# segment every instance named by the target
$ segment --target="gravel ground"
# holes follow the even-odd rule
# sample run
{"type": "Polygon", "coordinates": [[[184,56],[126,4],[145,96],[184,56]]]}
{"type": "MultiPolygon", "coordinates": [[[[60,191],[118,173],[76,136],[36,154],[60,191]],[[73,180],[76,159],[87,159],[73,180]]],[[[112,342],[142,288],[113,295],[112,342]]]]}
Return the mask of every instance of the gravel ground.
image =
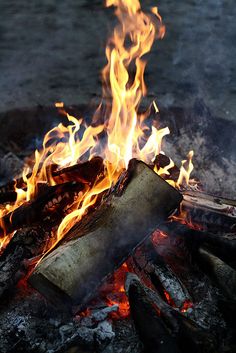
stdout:
{"type": "MultiPolygon", "coordinates": [[[[99,73],[105,62],[104,49],[106,39],[114,24],[113,10],[104,8],[102,0],[33,0],[0,0],[0,90],[1,94],[0,111],[5,111],[11,108],[28,107],[38,104],[49,105],[61,99],[68,104],[85,104],[99,97],[101,93],[99,73]]],[[[227,119],[235,119],[236,103],[236,73],[235,69],[236,43],[235,0],[184,0],[180,1],[166,0],[140,0],[144,8],[157,3],[167,27],[167,33],[164,40],[156,44],[150,56],[146,77],[150,98],[155,97],[160,105],[189,106],[196,98],[203,98],[213,113],[227,119]]]]}

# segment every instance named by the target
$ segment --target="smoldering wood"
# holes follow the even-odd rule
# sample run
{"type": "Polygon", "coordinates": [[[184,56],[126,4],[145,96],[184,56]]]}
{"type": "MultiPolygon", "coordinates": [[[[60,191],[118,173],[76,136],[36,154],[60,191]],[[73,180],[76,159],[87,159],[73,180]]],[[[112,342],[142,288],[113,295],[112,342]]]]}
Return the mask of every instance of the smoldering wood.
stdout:
{"type": "Polygon", "coordinates": [[[223,295],[231,301],[236,302],[236,271],[231,267],[224,262],[219,258],[211,253],[206,247],[200,247],[199,252],[199,256],[200,262],[204,271],[213,281],[221,290],[223,295]]]}
{"type": "Polygon", "coordinates": [[[172,270],[169,265],[165,264],[164,260],[157,252],[152,243],[150,239],[147,239],[144,244],[139,247],[129,261],[130,266],[130,260],[132,261],[131,265],[134,272],[138,274],[139,278],[141,276],[142,280],[150,283],[161,293],[164,299],[166,299],[165,292],[166,291],[170,297],[170,301],[177,307],[180,309],[187,303],[191,303],[192,299],[190,295],[185,287],[181,281],[177,276],[172,270]]]}
{"type": "MultiPolygon", "coordinates": [[[[48,165],[47,168],[48,175],[52,176],[56,184],[63,184],[67,182],[74,182],[92,185],[99,176],[104,171],[104,167],[102,158],[98,157],[93,157],[90,161],[79,163],[69,167],[58,169],[58,165],[48,165]]],[[[0,187],[0,204],[15,202],[17,197],[17,193],[15,192],[15,188],[26,190],[26,185],[25,180],[21,177],[4,185],[0,187]]],[[[31,175],[30,173],[27,176],[28,179],[31,175]]]]}
{"type": "Polygon", "coordinates": [[[149,296],[145,286],[142,285],[137,276],[128,274],[125,286],[127,294],[129,299],[131,314],[140,337],[144,345],[145,352],[156,353],[156,352],[163,353],[168,353],[170,352],[175,353],[180,352],[177,346],[177,343],[174,336],[170,332],[168,328],[165,324],[160,315],[159,308],[155,306],[155,303],[153,302],[153,298],[149,296]]]}
{"type": "Polygon", "coordinates": [[[58,223],[65,215],[64,211],[66,206],[70,205],[74,200],[74,196],[79,192],[84,190],[84,184],[75,182],[68,182],[66,183],[48,187],[42,192],[34,199],[23,204],[13,211],[9,213],[2,217],[0,221],[1,226],[0,229],[0,235],[8,234],[20,228],[28,226],[39,223],[47,219],[48,220],[52,219],[54,216],[58,223]]]}
{"type": "Polygon", "coordinates": [[[67,302],[82,305],[92,298],[98,288],[108,275],[121,265],[138,244],[142,242],[156,227],[159,223],[167,218],[178,206],[182,198],[178,192],[157,175],[146,165],[142,162],[132,160],[126,173],[115,189],[96,211],[74,226],[65,238],[72,236],[73,240],[61,245],[40,262],[30,279],[32,285],[55,303],[56,298],[60,303],[62,299],[67,302]]]}
{"type": "MultiPolygon", "coordinates": [[[[173,346],[172,350],[164,350],[164,352],[171,352],[175,350],[188,353],[191,351],[196,353],[200,353],[204,352],[209,353],[217,353],[217,345],[215,337],[208,331],[203,329],[193,321],[181,314],[178,310],[174,309],[164,301],[159,293],[149,288],[142,284],[137,276],[132,274],[128,274],[125,287],[129,299],[132,316],[139,330],[140,334],[148,348],[149,349],[153,349],[153,347],[157,347],[158,343],[161,338],[159,334],[163,334],[164,339],[168,339],[167,344],[172,344],[173,346]],[[158,326],[152,317],[154,316],[159,318],[158,325],[161,319],[164,326],[168,331],[169,336],[164,335],[166,331],[158,330],[158,326]],[[149,346],[150,341],[155,342],[155,345],[149,346]],[[144,306],[146,308],[142,310],[144,306]]],[[[156,348],[155,352],[159,352],[156,348]]]]}
{"type": "Polygon", "coordinates": [[[14,236],[8,245],[3,253],[0,258],[0,297],[4,294],[16,284],[21,278],[25,276],[28,268],[26,260],[34,258],[42,253],[49,239],[49,234],[44,231],[44,229],[39,226],[36,227],[26,228],[16,232],[14,236]]]}
{"type": "Polygon", "coordinates": [[[187,191],[182,193],[183,199],[181,206],[183,211],[187,211],[187,213],[192,223],[201,224],[204,228],[209,230],[218,232],[224,230],[224,232],[231,232],[235,231],[236,227],[236,201],[219,197],[216,197],[202,192],[192,191],[187,191]]]}
{"type": "Polygon", "coordinates": [[[225,233],[214,233],[207,231],[203,231],[195,229],[189,228],[188,225],[182,224],[173,220],[172,222],[168,222],[160,226],[160,228],[169,234],[174,236],[177,234],[183,238],[187,247],[191,253],[196,254],[200,246],[207,246],[210,251],[224,261],[229,265],[235,269],[236,269],[236,237],[235,233],[223,234],[225,233]]]}
{"type": "Polygon", "coordinates": [[[234,234],[227,234],[219,236],[215,234],[209,233],[207,233],[204,242],[211,251],[212,252],[236,270],[236,235],[234,234]]]}

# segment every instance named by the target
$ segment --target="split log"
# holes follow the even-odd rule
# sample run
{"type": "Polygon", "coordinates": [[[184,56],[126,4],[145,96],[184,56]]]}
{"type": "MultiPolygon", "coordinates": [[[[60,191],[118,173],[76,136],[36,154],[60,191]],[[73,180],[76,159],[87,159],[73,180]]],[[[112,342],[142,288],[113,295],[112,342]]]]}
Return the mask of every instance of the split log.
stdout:
{"type": "MultiPolygon", "coordinates": [[[[95,181],[99,175],[103,173],[104,169],[103,161],[101,157],[93,157],[91,160],[83,163],[79,163],[75,165],[69,167],[63,168],[58,170],[58,165],[51,165],[47,166],[47,170],[49,175],[53,178],[56,184],[63,184],[67,182],[75,182],[79,183],[92,185],[95,181]]],[[[26,190],[26,184],[23,178],[18,179],[0,187],[0,204],[6,203],[15,202],[17,197],[17,193],[15,192],[15,188],[22,189],[26,190]]],[[[32,174],[27,174],[28,179],[32,174]]]]}
{"type": "Polygon", "coordinates": [[[65,302],[83,305],[93,296],[103,280],[123,263],[129,255],[156,227],[159,223],[167,218],[178,206],[182,198],[178,191],[173,188],[157,175],[143,162],[132,160],[126,173],[115,189],[96,211],[73,227],[68,236],[74,239],[60,246],[42,260],[35,270],[30,279],[31,284],[53,302],[65,302]]]}
{"type": "Polygon", "coordinates": [[[186,211],[190,219],[193,224],[199,224],[203,226],[203,227],[212,231],[221,232],[222,230],[230,232],[236,231],[236,201],[228,199],[217,197],[200,192],[192,191],[183,192],[183,200],[181,206],[182,211],[186,211]]]}
{"type": "Polygon", "coordinates": [[[136,275],[128,274],[125,286],[126,291],[129,298],[131,313],[147,352],[161,352],[165,353],[174,352],[190,352],[199,353],[203,352],[208,353],[217,353],[216,345],[217,346],[215,337],[211,333],[206,330],[204,330],[194,322],[184,316],[178,311],[167,304],[161,297],[158,292],[156,292],[142,284],[136,275]]]}

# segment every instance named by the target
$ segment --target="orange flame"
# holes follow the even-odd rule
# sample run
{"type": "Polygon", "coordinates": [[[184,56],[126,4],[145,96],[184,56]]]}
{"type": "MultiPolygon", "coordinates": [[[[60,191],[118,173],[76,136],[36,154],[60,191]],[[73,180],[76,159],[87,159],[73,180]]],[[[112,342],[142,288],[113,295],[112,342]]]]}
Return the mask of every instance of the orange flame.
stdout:
{"type": "MultiPolygon", "coordinates": [[[[95,154],[99,154],[104,160],[105,169],[104,178],[97,181],[92,188],[87,188],[84,193],[80,193],[75,201],[71,212],[63,220],[58,229],[53,247],[75,223],[79,221],[88,210],[96,201],[99,194],[108,189],[116,182],[120,174],[127,166],[131,158],[136,158],[150,164],[161,151],[163,137],[170,133],[168,127],[158,130],[154,125],[150,127],[145,124],[148,113],[139,115],[138,111],[142,98],[146,95],[147,91],[144,80],[144,72],[146,64],[144,57],[150,50],[156,38],[162,39],[166,31],[157,7],[153,7],[149,14],[143,12],[139,0],[106,0],[106,6],[115,6],[119,23],[115,28],[106,48],[107,64],[102,72],[104,100],[107,102],[104,116],[106,122],[100,125],[94,124],[86,126],[82,119],[78,119],[66,113],[62,102],[57,102],[56,107],[66,115],[69,123],[67,127],[61,124],[51,130],[45,135],[42,151],[35,151],[35,158],[33,168],[26,167],[23,172],[23,178],[26,185],[24,189],[16,189],[17,195],[17,200],[14,205],[6,205],[0,212],[1,217],[8,212],[13,210],[23,203],[34,198],[38,191],[39,185],[43,183],[50,185],[56,184],[51,171],[52,166],[59,169],[67,166],[71,166],[80,161],[91,159],[95,154]],[[102,148],[98,137],[102,132],[106,137],[106,146],[102,148]]],[[[189,182],[190,174],[193,168],[192,163],[193,152],[191,151],[188,157],[188,161],[183,161],[179,178],[176,184],[170,180],[169,182],[178,187],[189,182]]],[[[168,175],[168,170],[175,164],[171,161],[168,166],[160,170],[154,169],[160,175],[168,175]]],[[[100,105],[94,117],[95,122],[97,114],[101,114],[100,105]]],[[[7,243],[4,237],[0,246],[7,243]]],[[[157,104],[153,103],[156,111],[158,111],[157,104]]]]}

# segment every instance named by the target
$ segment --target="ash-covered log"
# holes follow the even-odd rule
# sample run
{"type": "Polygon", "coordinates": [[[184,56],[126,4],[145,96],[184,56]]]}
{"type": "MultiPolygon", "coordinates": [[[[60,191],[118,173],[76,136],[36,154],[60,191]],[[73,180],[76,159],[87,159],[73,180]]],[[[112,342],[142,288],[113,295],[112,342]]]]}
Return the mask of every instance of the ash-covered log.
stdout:
{"type": "Polygon", "coordinates": [[[159,293],[145,286],[136,275],[128,273],[125,285],[126,292],[129,298],[131,313],[140,336],[145,348],[145,352],[158,352],[162,353],[177,352],[186,353],[190,352],[199,353],[217,353],[217,344],[215,336],[207,330],[205,330],[197,324],[169,305],[164,301],[159,293]]]}
{"type": "Polygon", "coordinates": [[[92,298],[96,290],[101,284],[103,280],[124,262],[131,252],[164,220],[177,208],[182,198],[178,191],[173,188],[155,173],[143,162],[132,160],[126,173],[118,183],[113,191],[97,210],[73,227],[66,237],[74,238],[60,246],[42,260],[36,268],[30,279],[31,284],[53,302],[65,302],[82,305],[92,298]]]}
{"type": "Polygon", "coordinates": [[[172,270],[169,265],[165,263],[164,259],[158,254],[149,238],[147,239],[144,244],[139,247],[135,252],[133,256],[128,260],[128,264],[137,275],[143,280],[146,285],[150,286],[149,283],[154,288],[159,291],[160,295],[168,302],[172,305],[180,309],[184,308],[188,304],[190,305],[192,301],[191,297],[187,290],[181,281],[172,270]]]}

